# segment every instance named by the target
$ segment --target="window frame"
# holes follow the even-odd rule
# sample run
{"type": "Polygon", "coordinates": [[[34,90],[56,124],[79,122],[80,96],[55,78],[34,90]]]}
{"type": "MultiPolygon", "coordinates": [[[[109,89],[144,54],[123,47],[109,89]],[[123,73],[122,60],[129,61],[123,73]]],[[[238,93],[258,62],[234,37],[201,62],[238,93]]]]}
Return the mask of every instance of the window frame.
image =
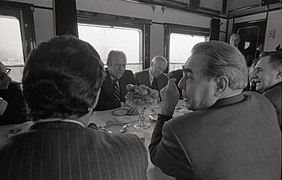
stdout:
{"type": "Polygon", "coordinates": [[[210,29],[209,28],[205,28],[192,26],[188,26],[175,24],[165,23],[164,26],[164,54],[168,61],[168,65],[166,70],[165,73],[167,73],[170,71],[169,67],[170,61],[169,57],[170,57],[169,51],[170,43],[170,37],[171,33],[175,33],[191,35],[194,36],[192,35],[204,36],[209,37],[210,31],[210,29]]]}
{"type": "Polygon", "coordinates": [[[133,28],[141,30],[142,34],[142,38],[140,46],[141,50],[140,51],[141,62],[139,63],[142,63],[142,69],[144,69],[150,66],[150,57],[149,59],[150,51],[150,27],[152,23],[152,21],[150,20],[131,17],[121,16],[94,12],[84,11],[77,10],[77,22],[79,23],[95,25],[102,25],[114,27],[116,26],[121,27],[129,28],[133,28]]]}
{"type": "MultiPolygon", "coordinates": [[[[35,47],[36,43],[35,36],[34,19],[33,17],[34,7],[32,4],[15,2],[11,2],[3,1],[5,2],[0,2],[0,15],[7,16],[11,16],[16,18],[19,20],[21,37],[22,41],[23,51],[24,64],[29,54],[35,47]]],[[[22,67],[22,65],[12,65],[14,66],[9,66],[12,67],[22,67]]]]}

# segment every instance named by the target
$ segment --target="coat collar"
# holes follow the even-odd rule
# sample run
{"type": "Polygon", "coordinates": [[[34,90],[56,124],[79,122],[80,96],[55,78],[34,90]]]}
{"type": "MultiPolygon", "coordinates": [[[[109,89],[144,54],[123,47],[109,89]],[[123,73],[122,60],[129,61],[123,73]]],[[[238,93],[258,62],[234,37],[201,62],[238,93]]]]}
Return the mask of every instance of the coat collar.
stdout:
{"type": "Polygon", "coordinates": [[[245,98],[245,97],[244,93],[241,93],[241,94],[226,98],[218,100],[211,108],[219,108],[221,107],[230,105],[235,104],[244,100],[245,98]]]}
{"type": "Polygon", "coordinates": [[[271,91],[270,90],[275,88],[279,86],[282,86],[282,82],[278,82],[280,83],[277,83],[269,88],[263,93],[266,93],[267,91],[271,91]]]}

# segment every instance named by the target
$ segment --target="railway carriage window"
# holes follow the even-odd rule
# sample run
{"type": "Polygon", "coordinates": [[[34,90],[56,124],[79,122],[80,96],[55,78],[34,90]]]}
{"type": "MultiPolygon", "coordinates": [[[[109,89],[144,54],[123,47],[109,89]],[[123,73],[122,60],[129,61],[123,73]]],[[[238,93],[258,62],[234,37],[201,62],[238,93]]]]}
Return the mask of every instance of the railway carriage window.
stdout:
{"type": "Polygon", "coordinates": [[[137,29],[120,27],[100,26],[96,25],[80,24],[79,22],[78,26],[79,38],[88,42],[96,49],[101,57],[101,60],[106,64],[107,55],[110,51],[114,49],[116,50],[120,50],[124,51],[127,57],[127,68],[135,72],[142,70],[142,62],[140,62],[140,44],[141,31],[137,29]]]}
{"type": "Polygon", "coordinates": [[[0,45],[0,58],[3,63],[7,66],[13,66],[24,65],[24,58],[22,42],[21,35],[20,24],[18,19],[14,17],[10,16],[4,16],[0,15],[0,40],[1,38],[0,45]]]}
{"type": "Polygon", "coordinates": [[[132,70],[133,72],[137,72],[149,66],[150,58],[149,60],[150,51],[149,43],[150,39],[150,26],[152,22],[151,20],[130,17],[114,15],[93,12],[83,11],[78,11],[77,15],[78,25],[78,32],[79,38],[88,42],[97,50],[101,57],[102,61],[106,64],[106,59],[109,52],[114,49],[124,51],[127,57],[127,64],[126,69],[132,70]]]}
{"type": "Polygon", "coordinates": [[[35,46],[35,34],[33,14],[34,8],[32,4],[25,3],[4,1],[0,1],[0,59],[6,67],[10,68],[11,72],[9,76],[15,81],[21,82],[25,59],[26,59],[28,55],[35,46]]]}
{"type": "Polygon", "coordinates": [[[164,25],[165,29],[164,28],[165,32],[164,31],[165,39],[165,55],[168,59],[169,63],[169,71],[172,71],[177,69],[181,69],[183,64],[184,64],[191,54],[191,50],[196,43],[207,41],[209,36],[209,29],[196,27],[187,26],[171,24],[166,24],[164,25]]]}
{"type": "Polygon", "coordinates": [[[194,45],[200,42],[204,42],[206,41],[206,37],[204,36],[195,36],[187,34],[173,33],[171,33],[170,36],[169,56],[169,69],[170,71],[178,69],[181,69],[182,66],[186,61],[191,54],[191,49],[192,49],[194,45]]]}

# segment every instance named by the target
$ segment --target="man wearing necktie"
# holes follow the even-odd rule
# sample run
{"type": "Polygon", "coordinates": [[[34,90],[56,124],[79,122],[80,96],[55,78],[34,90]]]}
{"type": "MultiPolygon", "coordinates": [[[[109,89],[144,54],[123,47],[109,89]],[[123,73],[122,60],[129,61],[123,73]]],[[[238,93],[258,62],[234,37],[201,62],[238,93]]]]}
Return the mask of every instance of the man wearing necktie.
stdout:
{"type": "Polygon", "coordinates": [[[120,95],[119,82],[117,78],[113,80],[114,93],[115,99],[116,101],[120,101],[121,99],[120,100],[120,95]]]}
{"type": "MultiPolygon", "coordinates": [[[[126,61],[127,61],[125,53],[122,51],[113,50],[109,52],[107,59],[107,63],[108,69],[107,67],[106,72],[107,74],[102,86],[100,95],[98,103],[95,109],[99,111],[112,109],[127,106],[125,103],[125,95],[127,94],[126,85],[131,84],[136,84],[136,82],[132,71],[128,70],[126,70],[126,61]]],[[[128,114],[130,115],[134,115],[138,114],[138,110],[135,108],[129,108],[128,114]]]]}
{"type": "Polygon", "coordinates": [[[159,56],[155,56],[151,61],[151,63],[150,68],[144,70],[139,72],[135,73],[135,78],[137,82],[138,85],[145,85],[160,92],[161,89],[167,85],[168,79],[167,75],[165,74],[164,73],[164,72],[167,67],[167,61],[165,57],[158,55],[159,56]]]}

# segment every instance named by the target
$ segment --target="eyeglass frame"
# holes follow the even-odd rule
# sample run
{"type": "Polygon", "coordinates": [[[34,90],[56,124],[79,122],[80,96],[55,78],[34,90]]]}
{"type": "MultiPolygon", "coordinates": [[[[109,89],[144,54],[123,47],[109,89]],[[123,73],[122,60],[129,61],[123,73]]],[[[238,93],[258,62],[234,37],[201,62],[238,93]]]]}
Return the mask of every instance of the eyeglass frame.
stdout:
{"type": "Polygon", "coordinates": [[[5,72],[8,76],[10,74],[11,70],[10,68],[6,68],[6,72],[5,72]]]}
{"type": "Polygon", "coordinates": [[[0,73],[0,80],[3,80],[4,78],[4,74],[8,76],[10,74],[11,70],[10,68],[6,68],[6,71],[2,73],[0,73]]]}

